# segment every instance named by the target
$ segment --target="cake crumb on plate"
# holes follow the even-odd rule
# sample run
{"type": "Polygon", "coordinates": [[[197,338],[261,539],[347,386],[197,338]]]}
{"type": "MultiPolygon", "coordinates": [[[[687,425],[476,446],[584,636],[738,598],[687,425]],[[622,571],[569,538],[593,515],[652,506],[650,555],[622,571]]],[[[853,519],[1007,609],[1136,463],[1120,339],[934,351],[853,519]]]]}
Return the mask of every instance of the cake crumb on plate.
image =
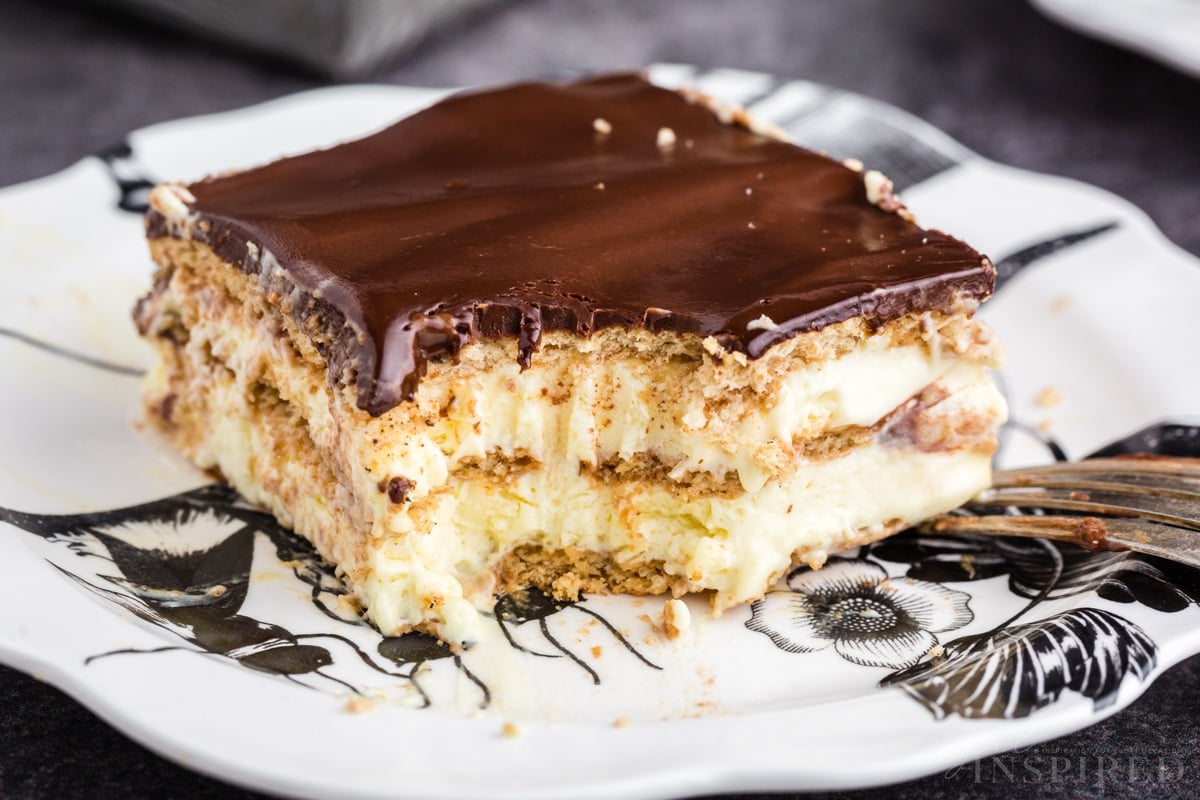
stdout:
{"type": "Polygon", "coordinates": [[[370,699],[359,695],[355,695],[348,698],[345,704],[345,712],[352,714],[362,714],[371,711],[375,708],[375,703],[370,699]]]}
{"type": "Polygon", "coordinates": [[[690,628],[691,619],[690,610],[684,602],[678,599],[670,599],[665,602],[663,608],[663,621],[662,626],[668,639],[674,640],[687,633],[690,628]]]}
{"type": "Polygon", "coordinates": [[[1050,407],[1060,404],[1063,399],[1061,392],[1054,385],[1050,385],[1043,388],[1037,396],[1035,401],[1038,406],[1043,408],[1050,407]]]}

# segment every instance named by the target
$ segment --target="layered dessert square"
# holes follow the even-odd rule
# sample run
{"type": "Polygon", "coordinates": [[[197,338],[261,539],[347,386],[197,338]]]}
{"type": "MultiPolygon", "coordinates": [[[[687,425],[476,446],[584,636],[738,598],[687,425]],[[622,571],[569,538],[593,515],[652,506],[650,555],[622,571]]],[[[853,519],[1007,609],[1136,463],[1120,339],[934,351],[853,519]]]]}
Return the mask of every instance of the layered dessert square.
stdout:
{"type": "Polygon", "coordinates": [[[463,646],[475,641],[498,593],[532,585],[565,599],[583,592],[708,593],[716,612],[758,597],[796,562],[818,567],[834,551],[878,539],[959,504],[990,482],[990,459],[1006,408],[987,374],[998,348],[973,311],[991,293],[995,271],[985,256],[946,234],[918,227],[881,176],[800,148],[737,111],[621,73],[564,85],[526,84],[453,96],[367,138],[255,168],[153,190],[146,231],[158,272],[134,317],[158,356],[143,390],[149,417],[179,450],[305,537],[339,570],[372,622],[386,635],[421,629],[463,646]]]}

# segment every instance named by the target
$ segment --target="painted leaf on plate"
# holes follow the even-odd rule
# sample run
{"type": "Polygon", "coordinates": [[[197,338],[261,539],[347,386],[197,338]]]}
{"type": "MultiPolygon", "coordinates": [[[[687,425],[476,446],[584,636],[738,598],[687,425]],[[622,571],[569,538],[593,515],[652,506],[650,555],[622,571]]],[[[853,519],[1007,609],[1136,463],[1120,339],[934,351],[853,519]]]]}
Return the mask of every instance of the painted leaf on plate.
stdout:
{"type": "Polygon", "coordinates": [[[1157,648],[1140,626],[1103,609],[1075,608],[1044,620],[957,639],[945,645],[944,654],[888,676],[880,685],[897,686],[922,703],[938,719],[955,714],[965,718],[1011,719],[1025,717],[1058,700],[1064,691],[1073,691],[1093,700],[1097,709],[1112,703],[1128,674],[1144,681],[1157,663],[1157,648]]]}

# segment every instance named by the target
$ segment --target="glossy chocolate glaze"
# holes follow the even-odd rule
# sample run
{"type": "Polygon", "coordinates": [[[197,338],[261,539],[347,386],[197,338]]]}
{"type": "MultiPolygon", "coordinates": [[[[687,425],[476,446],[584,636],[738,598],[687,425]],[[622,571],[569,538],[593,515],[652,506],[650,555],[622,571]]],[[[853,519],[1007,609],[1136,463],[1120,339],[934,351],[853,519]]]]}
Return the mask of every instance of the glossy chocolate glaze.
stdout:
{"type": "MultiPolygon", "coordinates": [[[[543,330],[562,330],[584,335],[614,324],[713,335],[726,348],[756,358],[779,340],[863,314],[879,325],[914,310],[947,309],[990,294],[995,271],[981,254],[945,234],[925,230],[868,202],[861,174],[822,156],[718,118],[707,106],[624,73],[563,85],[527,84],[452,97],[365,139],[191,185],[194,237],[208,241],[222,257],[252,272],[277,263],[323,312],[326,323],[345,326],[336,360],[354,371],[360,407],[379,415],[413,395],[428,358],[453,353],[476,337],[516,337],[523,367],[535,356],[543,330]],[[659,145],[663,127],[675,133],[673,146],[659,145]],[[779,327],[748,326],[764,314],[779,327]]],[[[150,235],[169,233],[164,220],[151,217],[150,235]]]]}

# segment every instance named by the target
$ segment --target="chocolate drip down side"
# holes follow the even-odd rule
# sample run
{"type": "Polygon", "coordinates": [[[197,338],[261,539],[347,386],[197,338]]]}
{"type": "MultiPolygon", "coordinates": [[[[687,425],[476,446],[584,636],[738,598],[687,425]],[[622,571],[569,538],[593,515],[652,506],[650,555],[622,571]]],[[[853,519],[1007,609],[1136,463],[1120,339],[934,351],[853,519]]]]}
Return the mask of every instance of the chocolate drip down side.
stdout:
{"type": "Polygon", "coordinates": [[[879,325],[914,311],[968,309],[991,293],[995,272],[984,256],[950,236],[926,229],[869,202],[861,172],[719,116],[705,103],[653,86],[637,75],[614,75],[567,85],[527,84],[451,97],[368,138],[188,185],[185,218],[149,212],[147,235],[189,237],[209,244],[221,258],[268,282],[291,285],[289,310],[305,331],[320,327],[332,379],[354,381],[360,407],[376,416],[412,397],[430,359],[453,356],[476,338],[514,338],[520,367],[530,367],[546,331],[566,331],[583,336],[614,325],[713,336],[725,349],[757,358],[779,341],[859,315],[879,325]]]}

